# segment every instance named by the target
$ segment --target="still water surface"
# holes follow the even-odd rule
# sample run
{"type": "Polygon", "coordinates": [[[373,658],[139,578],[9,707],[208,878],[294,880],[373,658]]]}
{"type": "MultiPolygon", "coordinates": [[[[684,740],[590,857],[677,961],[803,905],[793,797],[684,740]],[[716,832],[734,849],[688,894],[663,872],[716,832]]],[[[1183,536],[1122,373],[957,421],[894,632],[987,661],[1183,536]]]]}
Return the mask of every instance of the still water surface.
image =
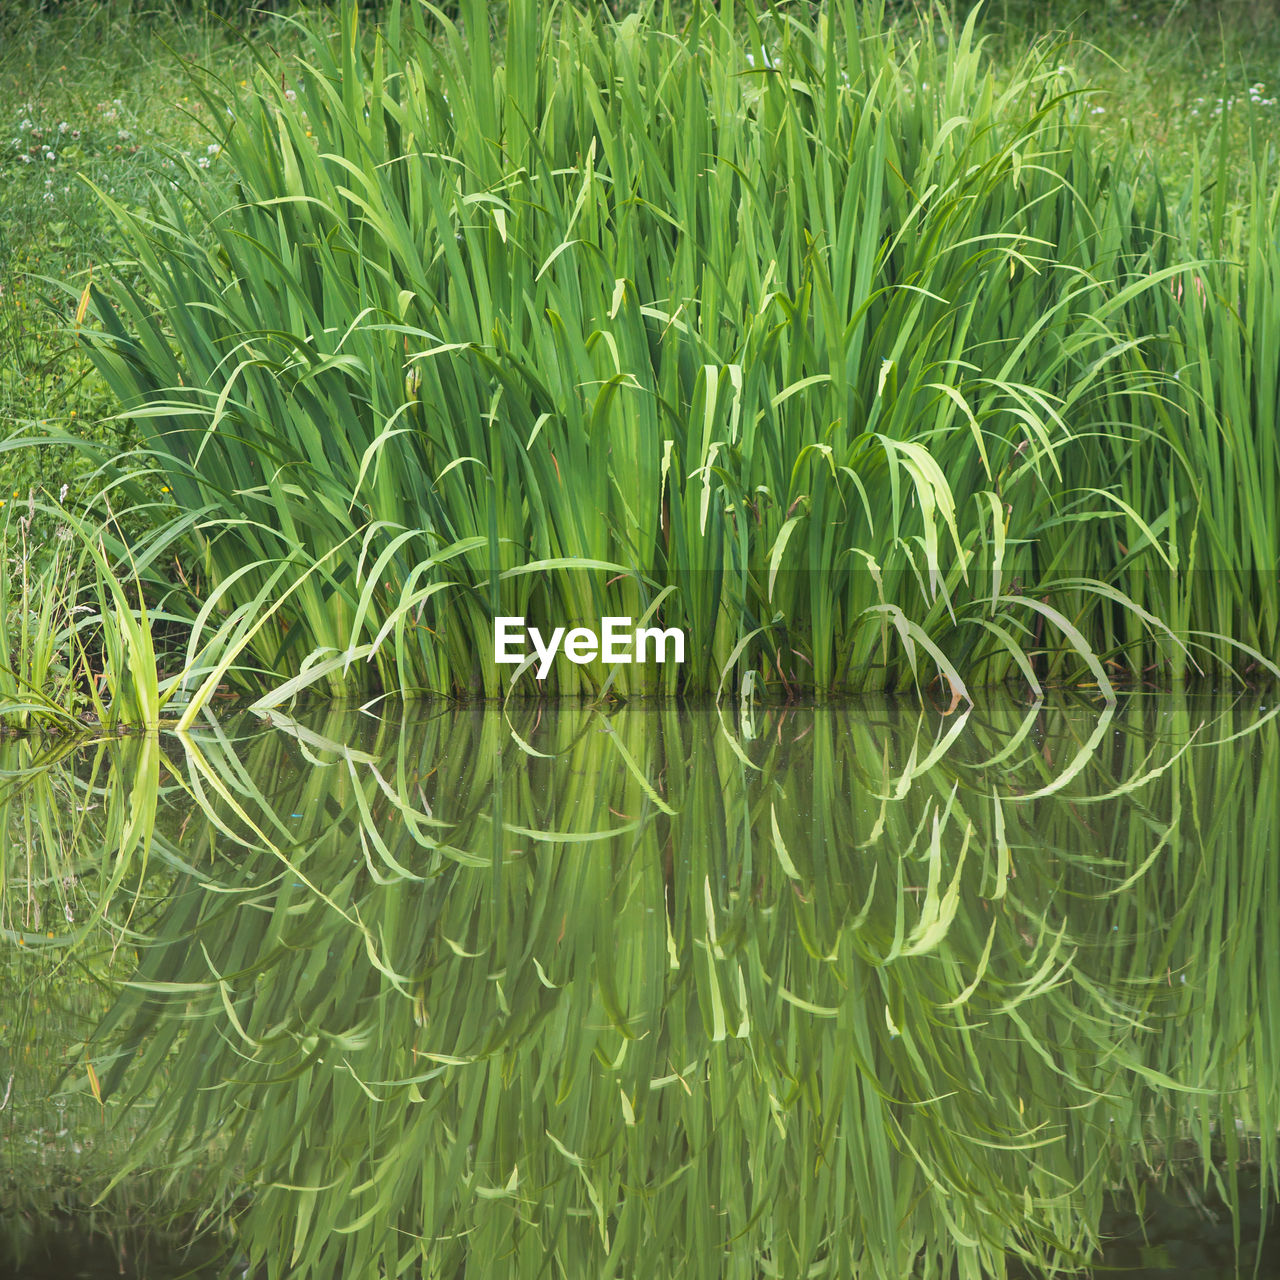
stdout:
{"type": "Polygon", "coordinates": [[[1038,1277],[1082,1268],[1144,1276],[1280,1275],[1262,1226],[1274,1202],[1280,1098],[1280,738],[1270,703],[1252,698],[1133,695],[1114,709],[1070,699],[1032,706],[999,697],[952,715],[899,700],[820,708],[423,709],[387,719],[329,709],[78,748],[27,742],[0,744],[3,895],[0,905],[0,1275],[220,1274],[303,1277],[1038,1277]],[[178,1266],[165,1252],[196,1237],[199,1250],[178,1266]]]}

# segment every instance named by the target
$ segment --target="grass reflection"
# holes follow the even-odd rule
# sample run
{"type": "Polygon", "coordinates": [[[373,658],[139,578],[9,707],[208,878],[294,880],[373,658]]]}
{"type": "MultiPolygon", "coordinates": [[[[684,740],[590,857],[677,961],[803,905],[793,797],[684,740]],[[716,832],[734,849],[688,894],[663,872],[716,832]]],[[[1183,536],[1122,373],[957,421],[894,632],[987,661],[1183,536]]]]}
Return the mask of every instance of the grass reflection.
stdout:
{"type": "MultiPolygon", "coordinates": [[[[87,1039],[66,1049],[64,1085],[128,1131],[115,1183],[162,1174],[168,1204],[190,1204],[268,1276],[980,1276],[1073,1269],[1096,1250],[1106,1191],[1178,1170],[1235,1205],[1240,1165],[1250,1165],[1251,1197],[1274,1198],[1280,1043],[1280,889],[1274,850],[1278,740],[1271,716],[1250,702],[1134,697],[1115,708],[992,702],[956,718],[885,700],[850,709],[687,712],[660,708],[448,712],[395,724],[333,714],[118,745],[139,758],[85,774],[65,761],[24,775],[22,788],[96,788],[87,924],[38,956],[9,951],[11,980],[68,963],[125,930],[139,958],[87,1039]]],[[[24,870],[13,854],[5,869],[5,937],[15,937],[24,870]]],[[[57,830],[35,825],[28,847],[50,857],[57,830]]]]}

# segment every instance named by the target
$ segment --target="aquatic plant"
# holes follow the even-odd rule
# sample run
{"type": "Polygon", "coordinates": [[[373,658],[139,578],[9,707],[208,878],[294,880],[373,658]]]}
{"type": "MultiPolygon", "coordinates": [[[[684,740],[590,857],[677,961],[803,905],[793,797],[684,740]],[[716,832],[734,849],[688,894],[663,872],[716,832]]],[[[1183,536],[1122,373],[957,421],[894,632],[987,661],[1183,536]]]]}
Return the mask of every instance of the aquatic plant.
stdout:
{"type": "MultiPolygon", "coordinates": [[[[501,694],[514,678],[492,662],[494,616],[520,616],[539,626],[654,617],[688,632],[690,659],[681,669],[557,664],[542,687],[555,692],[712,691],[753,671],[775,690],[873,688],[940,679],[960,698],[971,682],[1084,677],[1109,690],[1105,656],[1124,670],[1165,654],[1162,624],[1119,586],[1170,559],[1165,511],[1121,499],[1110,468],[1150,438],[1113,411],[1167,393],[1143,356],[1145,298],[1182,274],[1176,256],[1153,271],[1126,181],[1131,164],[1102,155],[1073,105],[1075,89],[1042,47],[997,85],[969,25],[903,41],[874,6],[836,4],[813,25],[775,11],[696,5],[685,24],[657,5],[620,19],[522,0],[506,8],[505,57],[491,44],[487,6],[473,2],[439,35],[416,6],[394,6],[370,43],[350,8],[335,35],[312,32],[295,86],[263,71],[251,93],[202,81],[232,198],[198,179],[159,188],[149,217],[120,216],[143,287],[120,280],[93,291],[94,355],[186,514],[193,627],[203,645],[210,604],[267,611],[243,652],[269,677],[330,688],[501,694]],[[1127,528],[1117,560],[1102,554],[1119,519],[1127,528]]],[[[1196,602],[1172,616],[1186,627],[1235,623],[1196,602]]]]}
{"type": "MultiPolygon", "coordinates": [[[[166,653],[163,632],[174,619],[162,605],[148,604],[148,590],[157,578],[151,566],[183,532],[184,522],[174,521],[128,545],[108,501],[101,513],[64,507],[60,499],[32,491],[24,502],[7,505],[0,519],[3,547],[0,566],[0,726],[20,731],[43,729],[61,733],[95,733],[100,730],[158,729],[170,700],[177,699],[191,716],[216,692],[218,665],[208,652],[171,642],[166,653]],[[46,542],[37,538],[32,521],[41,521],[54,532],[46,542]]],[[[217,658],[221,661],[247,628],[234,615],[210,631],[217,658]]],[[[190,628],[181,628],[184,640],[189,641],[190,628]]]]}

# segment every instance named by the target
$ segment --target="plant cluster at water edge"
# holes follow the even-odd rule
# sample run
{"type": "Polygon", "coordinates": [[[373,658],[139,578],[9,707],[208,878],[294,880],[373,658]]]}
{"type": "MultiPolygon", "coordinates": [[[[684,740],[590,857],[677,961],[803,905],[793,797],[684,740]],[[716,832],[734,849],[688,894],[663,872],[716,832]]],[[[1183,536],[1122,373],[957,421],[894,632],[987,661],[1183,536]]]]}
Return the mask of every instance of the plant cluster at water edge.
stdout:
{"type": "MultiPolygon", "coordinates": [[[[261,619],[243,653],[267,679],[328,688],[501,694],[507,676],[489,660],[494,617],[589,623],[609,614],[656,620],[688,632],[691,662],[613,676],[613,692],[712,691],[752,670],[778,691],[888,688],[941,676],[956,694],[986,680],[1111,679],[1153,666],[1172,678],[1274,655],[1277,637],[1274,519],[1276,388],[1265,361],[1280,269],[1265,146],[1257,146],[1257,200],[1237,213],[1197,170],[1185,191],[1169,193],[1133,154],[1102,148],[1082,118],[1078,87],[1046,45],[997,81],[970,24],[907,40],[872,7],[836,4],[815,18],[696,5],[685,21],[654,5],[619,20],[524,0],[506,11],[504,58],[489,40],[485,6],[468,4],[441,37],[414,6],[395,6],[367,42],[351,9],[336,33],[310,33],[295,82],[265,69],[247,89],[202,81],[221,161],[236,178],[233,203],[198,178],[159,188],[147,217],[118,210],[139,279],[94,282],[92,356],[143,434],[148,487],[159,472],[178,506],[193,594],[173,593],[200,631],[211,602],[261,619]]],[[[542,688],[599,694],[609,676],[592,664],[556,667],[542,688]]]]}

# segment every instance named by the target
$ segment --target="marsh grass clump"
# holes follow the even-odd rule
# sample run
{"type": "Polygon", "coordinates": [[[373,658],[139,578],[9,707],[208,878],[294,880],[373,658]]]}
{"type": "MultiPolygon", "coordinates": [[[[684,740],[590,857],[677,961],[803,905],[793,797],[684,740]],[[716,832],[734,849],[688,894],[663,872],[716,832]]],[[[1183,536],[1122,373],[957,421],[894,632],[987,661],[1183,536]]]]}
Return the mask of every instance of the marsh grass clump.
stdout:
{"type": "Polygon", "coordinates": [[[781,11],[695,4],[686,21],[653,4],[623,18],[521,0],[505,10],[505,54],[491,42],[486,6],[466,3],[441,35],[417,6],[395,6],[369,41],[351,8],[336,32],[309,32],[295,78],[265,67],[250,92],[203,80],[212,143],[236,180],[230,201],[199,178],[159,187],[146,218],[118,210],[137,274],[94,289],[93,359],[140,429],[185,518],[193,649],[208,645],[216,609],[248,617],[234,653],[285,687],[501,694],[510,678],[492,662],[494,617],[515,614],[544,629],[622,615],[686,629],[691,659],[680,669],[557,664],[542,687],[556,693],[712,691],[751,673],[779,692],[859,690],[941,680],[957,700],[973,681],[1089,679],[1110,696],[1112,678],[1160,661],[1176,676],[1198,668],[1165,627],[1227,631],[1260,647],[1275,637],[1271,609],[1254,625],[1249,582],[1224,607],[1186,584],[1209,482],[1176,438],[1206,398],[1144,346],[1191,254],[1177,226],[1162,232],[1131,157],[1103,154],[1075,104],[1077,88],[1046,45],[995,80],[970,23],[902,39],[874,6],[836,4],[812,21],[781,11]]]}
{"type": "MultiPolygon", "coordinates": [[[[205,689],[211,658],[175,644],[170,613],[147,602],[148,586],[156,577],[152,561],[163,556],[170,542],[164,531],[131,547],[123,540],[119,523],[107,504],[104,518],[62,504],[68,493],[65,484],[57,498],[32,491],[24,498],[0,503],[0,731],[70,733],[158,729],[171,698],[187,704],[193,690],[202,690],[201,704],[214,694],[216,682],[205,689]]],[[[214,634],[225,641],[225,627],[214,634]]],[[[190,628],[178,626],[184,639],[190,628]]]]}

